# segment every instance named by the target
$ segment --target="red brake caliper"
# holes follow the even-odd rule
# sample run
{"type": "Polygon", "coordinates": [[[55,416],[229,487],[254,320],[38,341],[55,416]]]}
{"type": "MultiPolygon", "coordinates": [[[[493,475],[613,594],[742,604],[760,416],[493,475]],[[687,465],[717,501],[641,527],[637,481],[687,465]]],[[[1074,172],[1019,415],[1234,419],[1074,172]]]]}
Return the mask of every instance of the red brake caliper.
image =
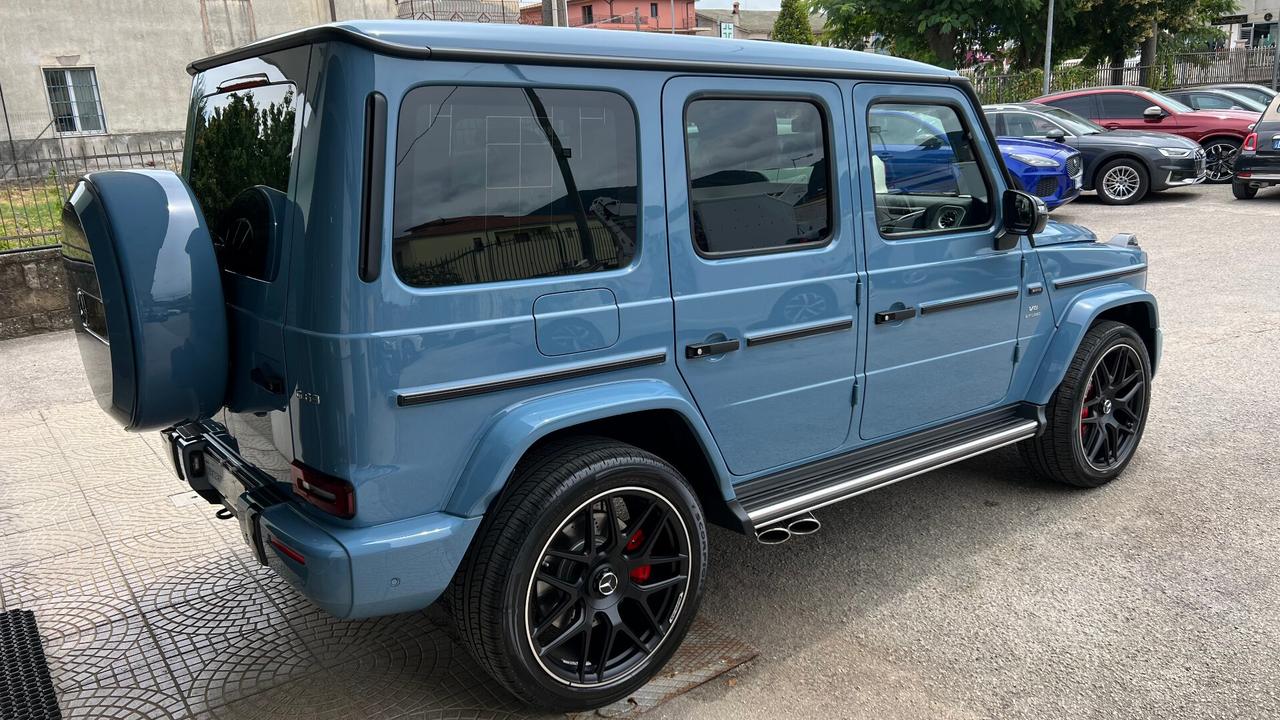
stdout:
{"type": "MultiPolygon", "coordinates": [[[[647,582],[651,573],[651,565],[643,565],[633,568],[630,572],[630,577],[634,582],[641,583],[647,582]]],[[[642,529],[638,529],[628,541],[625,549],[629,552],[634,551],[640,547],[644,539],[644,533],[642,529]]]]}

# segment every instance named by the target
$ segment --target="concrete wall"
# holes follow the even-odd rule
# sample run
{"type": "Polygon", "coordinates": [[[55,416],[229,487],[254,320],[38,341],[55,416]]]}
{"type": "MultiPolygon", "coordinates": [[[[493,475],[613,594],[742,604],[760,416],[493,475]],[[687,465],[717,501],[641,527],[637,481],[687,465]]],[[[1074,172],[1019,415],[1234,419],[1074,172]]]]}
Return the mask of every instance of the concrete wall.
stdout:
{"type": "MultiPolygon", "coordinates": [[[[41,68],[95,67],[108,134],[129,134],[184,129],[191,80],[184,70],[189,61],[275,34],[330,21],[330,0],[79,0],[70,3],[39,0],[0,0],[0,83],[14,138],[20,140],[52,135],[48,126],[52,118],[41,68]]],[[[338,19],[396,17],[396,0],[333,0],[338,19]]],[[[8,140],[0,117],[0,144],[8,140]]]]}
{"type": "Polygon", "coordinates": [[[40,250],[0,253],[0,340],[18,337],[71,327],[64,273],[59,251],[55,248],[40,250]]]}

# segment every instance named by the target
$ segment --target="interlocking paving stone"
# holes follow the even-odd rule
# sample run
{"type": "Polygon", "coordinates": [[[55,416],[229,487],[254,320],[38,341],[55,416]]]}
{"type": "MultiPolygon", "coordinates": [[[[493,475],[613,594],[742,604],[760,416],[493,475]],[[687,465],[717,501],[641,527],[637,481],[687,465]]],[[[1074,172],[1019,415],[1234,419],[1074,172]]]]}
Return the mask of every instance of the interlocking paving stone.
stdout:
{"type": "Polygon", "coordinates": [[[103,546],[106,540],[92,516],[86,516],[69,523],[45,526],[32,530],[4,536],[0,558],[0,574],[7,568],[43,559],[103,546]]]}
{"type": "Polygon", "coordinates": [[[0,434],[0,458],[4,459],[4,464],[23,464],[43,457],[60,455],[60,451],[47,427],[41,424],[15,428],[0,434]]]}
{"type": "Polygon", "coordinates": [[[83,495],[79,491],[59,494],[25,503],[6,507],[0,507],[0,537],[17,533],[29,531],[48,526],[73,525],[83,518],[92,517],[92,512],[83,495]]]}
{"type": "Polygon", "coordinates": [[[8,569],[0,577],[0,591],[9,605],[35,611],[44,637],[59,637],[78,634],[102,624],[108,624],[138,612],[130,591],[107,548],[92,548],[81,552],[49,558],[8,569]]]}
{"type": "Polygon", "coordinates": [[[62,456],[48,456],[22,463],[6,464],[0,454],[0,509],[69,494],[80,494],[80,487],[70,466],[62,456]]]}
{"type": "MultiPolygon", "coordinates": [[[[202,501],[174,503],[188,488],[174,477],[158,434],[125,434],[92,401],[0,414],[0,609],[26,608],[35,612],[63,717],[101,720],[194,720],[198,718],[411,718],[419,720],[493,720],[531,716],[531,712],[495,684],[454,640],[447,616],[439,607],[397,616],[350,621],[339,620],[313,606],[283,579],[257,563],[234,521],[212,520],[214,507],[202,501]]],[[[637,713],[754,655],[754,651],[700,621],[665,673],[630,700],[601,713],[637,713]]]]}

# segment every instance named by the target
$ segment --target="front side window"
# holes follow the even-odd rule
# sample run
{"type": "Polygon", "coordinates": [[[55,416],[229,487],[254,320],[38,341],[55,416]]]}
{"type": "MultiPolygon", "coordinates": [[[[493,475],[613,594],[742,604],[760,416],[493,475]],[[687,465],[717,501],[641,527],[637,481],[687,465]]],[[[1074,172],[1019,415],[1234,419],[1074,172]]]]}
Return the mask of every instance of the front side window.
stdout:
{"type": "Polygon", "coordinates": [[[398,120],[393,216],[393,265],[403,281],[417,287],[459,285],[599,272],[625,267],[635,255],[637,234],[637,139],[634,111],[624,98],[612,92],[508,87],[423,86],[410,91],[403,101],[398,120]]]}
{"type": "Polygon", "coordinates": [[[55,132],[64,134],[87,133],[103,133],[106,129],[94,67],[66,69],[61,68],[43,70],[55,132]]]}
{"type": "Polygon", "coordinates": [[[815,103],[801,100],[702,99],[691,102],[686,109],[685,124],[694,243],[702,254],[719,255],[790,249],[824,243],[830,234],[832,212],[829,192],[831,172],[828,161],[828,137],[824,114],[815,103]]]}
{"type": "Polygon", "coordinates": [[[1042,138],[1052,131],[1062,129],[1046,118],[1029,113],[1005,113],[1003,116],[1005,127],[1003,134],[1015,137],[1042,138]]]}
{"type": "Polygon", "coordinates": [[[1227,96],[1218,95],[1207,93],[1196,93],[1192,95],[1192,104],[1195,109],[1222,109],[1229,110],[1239,105],[1227,96]]]}
{"type": "Polygon", "coordinates": [[[276,266],[281,227],[286,213],[296,114],[295,87],[290,82],[260,86],[203,96],[196,105],[188,181],[203,210],[221,267],[225,270],[261,280],[272,280],[276,266]]]}
{"type": "Polygon", "coordinates": [[[872,106],[868,114],[873,180],[878,225],[885,236],[981,227],[991,222],[990,191],[978,152],[957,111],[950,105],[923,103],[881,103],[872,106]]]}

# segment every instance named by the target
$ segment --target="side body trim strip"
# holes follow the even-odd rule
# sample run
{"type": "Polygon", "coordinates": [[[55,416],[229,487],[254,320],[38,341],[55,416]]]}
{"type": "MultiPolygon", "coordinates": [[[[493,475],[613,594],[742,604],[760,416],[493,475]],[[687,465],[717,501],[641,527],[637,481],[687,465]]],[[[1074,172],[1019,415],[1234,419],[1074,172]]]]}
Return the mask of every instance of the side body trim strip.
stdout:
{"type": "Polygon", "coordinates": [[[775,332],[768,332],[755,335],[746,336],[746,345],[749,347],[797,339],[817,335],[853,329],[853,320],[849,318],[833,322],[825,322],[808,326],[775,332]]]}
{"type": "Polygon", "coordinates": [[[921,315],[947,310],[956,309],[989,302],[993,302],[1018,297],[1020,290],[1014,287],[981,294],[919,304],[919,311],[921,315]]]}
{"type": "Polygon", "coordinates": [[[567,367],[561,369],[515,376],[493,381],[449,386],[428,390],[397,393],[397,406],[405,407],[524,387],[651,365],[659,365],[666,362],[667,352],[643,354],[611,361],[567,367]]]}
{"type": "Polygon", "coordinates": [[[1147,271],[1147,263],[1138,264],[1115,270],[1108,270],[1066,277],[1054,280],[1054,289],[1089,283],[1141,273],[1147,271]]]}

